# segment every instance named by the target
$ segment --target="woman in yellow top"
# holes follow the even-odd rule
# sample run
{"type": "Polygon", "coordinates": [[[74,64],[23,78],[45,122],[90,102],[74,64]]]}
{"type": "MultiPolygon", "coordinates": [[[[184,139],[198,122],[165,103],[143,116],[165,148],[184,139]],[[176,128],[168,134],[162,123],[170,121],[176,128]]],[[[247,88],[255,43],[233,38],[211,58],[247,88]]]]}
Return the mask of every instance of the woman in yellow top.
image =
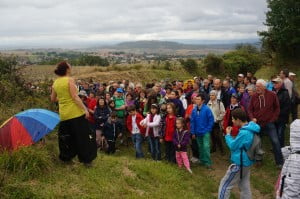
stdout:
{"type": "Polygon", "coordinates": [[[89,164],[96,158],[97,154],[97,150],[95,137],[94,133],[90,130],[89,125],[87,119],[89,117],[89,113],[87,109],[81,100],[78,95],[78,91],[76,87],[74,79],[70,77],[71,73],[71,65],[65,61],[58,64],[54,72],[58,77],[54,82],[52,87],[51,100],[59,103],[59,113],[61,121],[59,126],[58,135],[59,150],[60,152],[59,157],[62,161],[69,162],[77,155],[80,162],[85,164],[89,164]]]}

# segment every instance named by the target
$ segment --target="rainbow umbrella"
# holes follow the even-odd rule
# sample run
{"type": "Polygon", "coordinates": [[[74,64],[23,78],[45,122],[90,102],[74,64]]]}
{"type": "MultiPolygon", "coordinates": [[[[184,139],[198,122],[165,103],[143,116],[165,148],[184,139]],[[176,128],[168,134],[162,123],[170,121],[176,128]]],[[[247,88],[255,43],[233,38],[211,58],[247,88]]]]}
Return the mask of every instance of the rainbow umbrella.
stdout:
{"type": "Polygon", "coordinates": [[[60,119],[58,114],[44,109],[30,109],[19,113],[9,119],[0,126],[0,148],[7,150],[14,150],[21,146],[27,146],[32,144],[38,141],[55,128],[58,123],[59,123],[60,119]]]}

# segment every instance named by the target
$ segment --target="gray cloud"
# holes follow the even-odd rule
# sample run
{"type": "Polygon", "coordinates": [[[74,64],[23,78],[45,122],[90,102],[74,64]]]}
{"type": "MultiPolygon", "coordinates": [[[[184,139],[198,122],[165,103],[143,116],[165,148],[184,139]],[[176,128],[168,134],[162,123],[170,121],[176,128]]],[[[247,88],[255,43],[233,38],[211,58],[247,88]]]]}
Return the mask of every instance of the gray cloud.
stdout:
{"type": "Polygon", "coordinates": [[[56,0],[24,0],[20,1],[14,0],[0,0],[0,11],[1,15],[0,22],[0,43],[7,45],[11,43],[44,43],[42,44],[53,43],[54,38],[56,43],[80,41],[91,42],[149,39],[192,39],[203,40],[208,39],[213,40],[255,38],[257,30],[266,29],[263,25],[265,18],[265,13],[267,9],[265,0],[175,0],[171,1],[167,0],[133,0],[129,1],[119,0],[112,0],[108,1],[98,0],[66,0],[62,1],[56,0]]]}

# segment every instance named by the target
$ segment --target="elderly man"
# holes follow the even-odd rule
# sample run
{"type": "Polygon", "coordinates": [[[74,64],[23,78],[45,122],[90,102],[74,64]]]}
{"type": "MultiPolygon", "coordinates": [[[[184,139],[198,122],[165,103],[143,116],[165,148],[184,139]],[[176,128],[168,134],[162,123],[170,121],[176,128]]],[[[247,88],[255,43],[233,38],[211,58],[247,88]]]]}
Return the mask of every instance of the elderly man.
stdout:
{"type": "Polygon", "coordinates": [[[276,78],[272,80],[274,86],[274,90],[276,93],[279,100],[280,108],[280,113],[278,118],[275,124],[277,128],[277,132],[279,139],[281,148],[284,147],[284,139],[285,141],[284,135],[285,129],[289,119],[290,109],[291,105],[291,101],[289,97],[288,90],[284,88],[282,80],[280,78],[276,78]]]}
{"type": "Polygon", "coordinates": [[[220,79],[215,79],[213,83],[214,83],[214,89],[216,92],[216,96],[218,101],[222,101],[225,107],[225,109],[228,104],[226,104],[225,97],[225,92],[223,88],[222,87],[222,83],[220,79]]]}
{"type": "Polygon", "coordinates": [[[256,93],[252,97],[248,110],[249,118],[253,121],[259,124],[263,133],[269,136],[272,143],[273,151],[275,158],[276,165],[281,168],[283,163],[283,159],[281,151],[280,144],[275,124],[275,121],[277,121],[280,112],[280,108],[278,99],[275,93],[266,89],[266,83],[263,79],[258,79],[256,85],[256,93]]]}

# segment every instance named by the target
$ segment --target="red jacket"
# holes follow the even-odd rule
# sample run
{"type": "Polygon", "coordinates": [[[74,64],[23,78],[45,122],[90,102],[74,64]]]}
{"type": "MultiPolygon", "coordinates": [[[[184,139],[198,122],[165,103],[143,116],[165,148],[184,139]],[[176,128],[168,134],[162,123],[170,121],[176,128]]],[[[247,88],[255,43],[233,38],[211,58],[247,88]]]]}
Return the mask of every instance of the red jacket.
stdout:
{"type": "MultiPolygon", "coordinates": [[[[145,134],[145,130],[147,130],[142,126],[140,124],[140,122],[144,119],[142,115],[141,114],[137,112],[136,115],[136,122],[141,134],[145,134]]],[[[127,118],[126,123],[127,127],[131,134],[132,134],[132,117],[130,114],[127,118]]]]}
{"type": "Polygon", "coordinates": [[[257,123],[262,127],[264,127],[267,123],[274,122],[276,121],[279,115],[280,111],[279,101],[277,96],[274,92],[266,90],[264,94],[265,95],[260,96],[259,94],[254,94],[251,98],[250,104],[248,108],[248,112],[250,120],[251,119],[255,118],[257,119],[257,123]]]}
{"type": "Polygon", "coordinates": [[[228,126],[232,126],[232,128],[231,135],[233,136],[237,136],[237,135],[239,131],[239,127],[235,126],[235,124],[234,126],[232,122],[231,111],[232,111],[237,108],[240,108],[244,110],[243,106],[239,105],[236,107],[232,110],[230,110],[229,106],[226,110],[226,111],[223,121],[223,134],[226,135],[226,129],[228,126]]]}
{"type": "MultiPolygon", "coordinates": [[[[97,104],[97,100],[95,99],[91,99],[89,98],[87,106],[88,106],[88,109],[94,110],[97,104]]],[[[88,121],[92,123],[95,123],[94,115],[90,113],[89,116],[88,121]]]]}
{"type": "Polygon", "coordinates": [[[176,116],[169,117],[169,115],[166,116],[165,132],[164,137],[165,135],[164,139],[165,137],[165,141],[173,141],[173,136],[176,129],[176,116]]]}
{"type": "Polygon", "coordinates": [[[194,104],[192,104],[188,105],[188,106],[185,113],[185,119],[187,127],[187,129],[190,133],[190,117],[192,113],[194,106],[194,104]]]}

